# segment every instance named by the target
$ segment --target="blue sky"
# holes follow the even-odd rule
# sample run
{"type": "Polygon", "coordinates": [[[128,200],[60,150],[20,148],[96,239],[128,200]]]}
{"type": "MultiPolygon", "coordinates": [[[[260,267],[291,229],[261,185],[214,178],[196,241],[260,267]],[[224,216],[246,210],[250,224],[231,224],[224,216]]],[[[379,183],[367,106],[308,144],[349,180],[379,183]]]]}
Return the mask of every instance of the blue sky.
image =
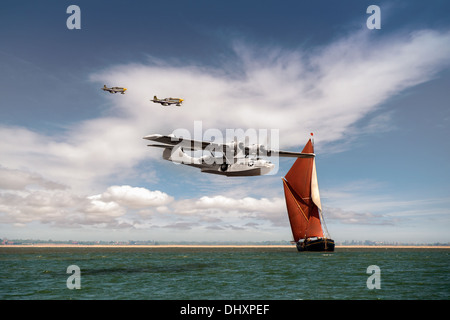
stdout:
{"type": "Polygon", "coordinates": [[[446,1],[340,1],[161,1],[124,3],[117,1],[16,1],[3,5],[0,15],[0,227],[0,237],[85,240],[244,241],[291,240],[281,181],[294,159],[281,159],[276,174],[261,177],[230,178],[201,174],[197,169],[176,165],[161,159],[161,150],[150,150],[142,136],[153,133],[167,134],[181,127],[193,133],[195,121],[202,121],[202,129],[278,129],[280,148],[300,151],[314,131],[319,183],[327,228],[335,240],[367,240],[409,242],[449,242],[450,212],[450,150],[448,140],[450,124],[450,23],[447,18],[450,6],[446,1]],[[182,96],[186,101],[182,108],[163,108],[148,101],[155,94],[162,96],[182,96]],[[81,10],[81,30],[70,30],[66,28],[67,6],[77,4],[81,10]],[[381,30],[368,30],[366,8],[374,3],[381,8],[381,30]],[[126,95],[111,95],[99,90],[104,84],[128,87],[126,95]]]}

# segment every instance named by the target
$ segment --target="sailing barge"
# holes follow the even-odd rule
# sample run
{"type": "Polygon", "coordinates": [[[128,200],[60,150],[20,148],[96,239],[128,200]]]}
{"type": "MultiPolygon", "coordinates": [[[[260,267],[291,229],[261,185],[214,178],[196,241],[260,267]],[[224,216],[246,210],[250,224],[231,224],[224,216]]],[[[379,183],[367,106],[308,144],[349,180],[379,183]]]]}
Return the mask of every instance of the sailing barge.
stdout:
{"type": "MultiPolygon", "coordinates": [[[[315,158],[298,158],[295,162],[283,179],[282,177],[287,209],[290,223],[295,243],[298,251],[334,251],[335,244],[333,240],[329,238],[328,232],[323,218],[316,171],[315,158]]],[[[302,151],[304,153],[314,153],[314,146],[311,138],[302,151]]]]}

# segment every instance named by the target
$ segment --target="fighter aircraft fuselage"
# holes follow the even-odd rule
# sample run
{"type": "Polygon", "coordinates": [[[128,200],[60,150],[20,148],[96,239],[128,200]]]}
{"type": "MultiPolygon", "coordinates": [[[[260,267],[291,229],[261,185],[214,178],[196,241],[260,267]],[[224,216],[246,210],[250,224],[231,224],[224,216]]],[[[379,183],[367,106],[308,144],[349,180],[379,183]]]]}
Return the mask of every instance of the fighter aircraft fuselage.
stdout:
{"type": "Polygon", "coordinates": [[[125,93],[125,92],[127,89],[128,88],[118,87],[114,87],[108,88],[105,84],[103,88],[102,89],[102,90],[107,91],[113,94],[116,93],[126,94],[125,93]]]}

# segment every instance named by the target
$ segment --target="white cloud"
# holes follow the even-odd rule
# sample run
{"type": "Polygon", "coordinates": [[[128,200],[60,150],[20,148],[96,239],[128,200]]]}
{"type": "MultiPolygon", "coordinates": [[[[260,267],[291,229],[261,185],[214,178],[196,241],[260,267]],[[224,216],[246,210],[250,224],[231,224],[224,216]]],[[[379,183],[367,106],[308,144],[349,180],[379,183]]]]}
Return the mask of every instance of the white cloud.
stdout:
{"type": "MultiPolygon", "coordinates": [[[[183,235],[190,235],[196,239],[227,239],[231,236],[249,240],[253,237],[276,239],[290,239],[290,231],[284,197],[264,198],[216,195],[177,200],[172,196],[160,191],[124,185],[108,187],[103,193],[90,196],[75,195],[70,189],[45,189],[41,186],[17,190],[3,190],[0,194],[0,223],[5,225],[22,226],[37,222],[59,228],[94,230],[110,230],[131,229],[149,232],[148,237],[157,231],[163,239],[174,230],[178,230],[172,240],[184,240],[183,235]]],[[[365,226],[401,228],[411,223],[417,223],[426,216],[428,223],[439,220],[443,227],[448,224],[448,210],[442,211],[442,199],[426,200],[393,199],[376,193],[371,196],[366,195],[354,185],[340,187],[338,192],[326,190],[324,194],[327,204],[324,208],[324,214],[331,234],[339,234],[337,226],[353,226],[355,233],[365,226]]],[[[358,185],[372,185],[371,191],[378,187],[372,183],[362,181],[358,185]]]]}
{"type": "Polygon", "coordinates": [[[338,223],[358,225],[366,224],[369,225],[393,225],[396,221],[393,219],[385,217],[382,215],[377,215],[370,211],[366,212],[359,212],[347,210],[344,210],[340,208],[336,208],[324,207],[324,211],[326,212],[326,218],[328,223],[338,223]]]}
{"type": "Polygon", "coordinates": [[[169,203],[174,199],[161,191],[153,191],[143,188],[135,188],[128,186],[111,186],[102,194],[90,196],[77,195],[70,190],[49,190],[39,189],[11,190],[0,192],[0,222],[8,224],[38,222],[63,227],[103,226],[117,226],[126,216],[134,213],[137,208],[159,207],[169,203]]]}
{"type": "Polygon", "coordinates": [[[199,210],[218,209],[227,211],[244,210],[249,213],[256,212],[265,212],[276,211],[280,209],[278,199],[269,199],[265,198],[257,199],[250,197],[246,197],[238,199],[218,195],[211,197],[205,196],[193,201],[189,200],[184,202],[180,202],[178,209],[179,212],[190,213],[191,210],[199,210]]]}
{"type": "Polygon", "coordinates": [[[137,159],[145,158],[145,145],[141,140],[141,135],[133,129],[132,121],[122,119],[104,118],[85,122],[75,126],[64,133],[54,136],[47,136],[24,128],[0,126],[0,136],[6,138],[0,140],[0,152],[2,156],[0,165],[9,168],[19,169],[25,171],[36,172],[45,179],[60,184],[68,185],[73,189],[81,191],[103,187],[103,179],[114,173],[129,170],[137,163],[137,159]]]}
{"type": "Polygon", "coordinates": [[[65,186],[45,179],[39,175],[31,172],[21,171],[21,170],[5,168],[0,166],[0,189],[7,189],[20,190],[24,189],[28,186],[40,186],[46,189],[64,189],[67,187],[65,186]]]}
{"type": "Polygon", "coordinates": [[[66,225],[67,222],[72,221],[72,215],[86,202],[82,199],[65,190],[38,190],[14,191],[0,192],[0,222],[9,224],[19,223],[23,224],[37,221],[42,223],[57,224],[62,224],[66,225]]]}
{"type": "Polygon", "coordinates": [[[94,196],[89,198],[110,202],[113,201],[117,203],[130,208],[135,209],[150,207],[158,207],[166,205],[172,201],[173,201],[173,197],[170,196],[163,192],[159,191],[151,191],[145,188],[133,187],[125,185],[123,186],[112,186],[108,188],[105,192],[100,195],[94,196]]]}
{"type": "Polygon", "coordinates": [[[25,225],[34,221],[59,227],[79,227],[116,228],[121,225],[130,228],[181,228],[181,227],[197,229],[208,228],[232,229],[237,228],[248,229],[260,224],[278,225],[283,213],[284,201],[280,198],[271,199],[246,197],[239,200],[223,196],[205,197],[175,201],[173,197],[161,191],[124,185],[108,187],[104,193],[91,196],[81,196],[73,194],[70,190],[12,190],[0,193],[0,223],[25,225]]]}
{"type": "Polygon", "coordinates": [[[172,206],[174,212],[179,215],[193,217],[202,220],[207,220],[212,219],[213,223],[219,221],[230,224],[241,225],[254,221],[269,223],[273,225],[279,225],[281,219],[284,223],[285,213],[285,207],[284,198],[260,198],[246,197],[239,199],[219,195],[210,197],[206,196],[195,199],[182,200],[175,202],[172,206]]]}

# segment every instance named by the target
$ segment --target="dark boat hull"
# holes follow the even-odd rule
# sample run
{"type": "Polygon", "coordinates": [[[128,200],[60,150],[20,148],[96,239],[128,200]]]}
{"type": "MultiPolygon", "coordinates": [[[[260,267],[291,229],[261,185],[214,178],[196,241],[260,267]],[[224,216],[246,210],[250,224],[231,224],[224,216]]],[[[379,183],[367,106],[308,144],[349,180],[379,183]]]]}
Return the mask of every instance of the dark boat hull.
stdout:
{"type": "Polygon", "coordinates": [[[324,252],[333,252],[335,247],[335,245],[334,240],[330,239],[322,238],[318,239],[310,240],[306,240],[302,242],[297,242],[296,246],[298,251],[303,252],[303,251],[324,252]]]}

